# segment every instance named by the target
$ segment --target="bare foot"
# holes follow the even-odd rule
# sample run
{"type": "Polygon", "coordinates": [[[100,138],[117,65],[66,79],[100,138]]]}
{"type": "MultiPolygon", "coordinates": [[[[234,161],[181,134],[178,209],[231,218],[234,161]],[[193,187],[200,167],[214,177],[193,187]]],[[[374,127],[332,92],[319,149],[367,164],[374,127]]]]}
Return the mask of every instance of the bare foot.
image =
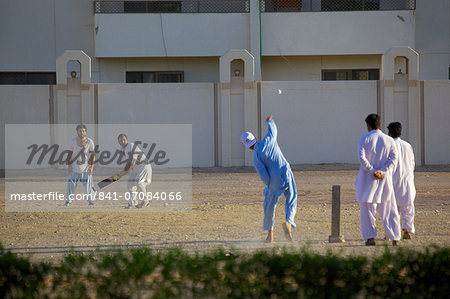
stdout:
{"type": "Polygon", "coordinates": [[[288,222],[284,222],[282,225],[285,236],[288,241],[291,242],[293,241],[292,237],[291,228],[291,224],[288,222]]]}
{"type": "Polygon", "coordinates": [[[272,243],[273,241],[273,232],[274,231],[270,230],[268,231],[268,235],[265,241],[265,243],[272,243]]]}

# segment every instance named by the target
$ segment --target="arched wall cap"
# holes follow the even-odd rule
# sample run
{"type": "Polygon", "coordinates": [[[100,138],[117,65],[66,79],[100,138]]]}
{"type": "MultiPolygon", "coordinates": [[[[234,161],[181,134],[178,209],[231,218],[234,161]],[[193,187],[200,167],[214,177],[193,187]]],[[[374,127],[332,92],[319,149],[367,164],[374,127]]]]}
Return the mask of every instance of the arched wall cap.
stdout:
{"type": "Polygon", "coordinates": [[[230,82],[231,78],[231,69],[230,65],[233,60],[240,59],[244,61],[244,82],[254,82],[254,57],[247,50],[243,49],[230,49],[227,53],[220,57],[219,63],[220,71],[220,82],[223,83],[230,82]]]}
{"type": "Polygon", "coordinates": [[[81,68],[81,75],[80,73],[81,80],[81,84],[91,84],[91,58],[85,53],[81,50],[66,50],[62,55],[57,58],[56,63],[56,67],[57,75],[56,73],[57,84],[59,85],[63,84],[67,84],[67,63],[70,61],[79,61],[81,68]]]}
{"type": "Polygon", "coordinates": [[[396,57],[406,57],[408,64],[408,80],[418,80],[419,66],[419,54],[414,50],[410,47],[393,47],[386,52],[382,57],[381,72],[381,80],[394,80],[394,75],[395,71],[394,62],[396,57]]]}

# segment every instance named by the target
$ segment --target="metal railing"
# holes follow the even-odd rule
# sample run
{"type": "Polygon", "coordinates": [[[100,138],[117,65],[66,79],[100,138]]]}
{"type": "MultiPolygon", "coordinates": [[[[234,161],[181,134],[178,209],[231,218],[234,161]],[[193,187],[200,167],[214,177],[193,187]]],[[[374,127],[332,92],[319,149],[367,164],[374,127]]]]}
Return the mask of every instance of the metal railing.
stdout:
{"type": "Polygon", "coordinates": [[[157,1],[94,1],[94,14],[123,13],[246,13],[250,12],[250,0],[186,0],[182,1],[164,0],[157,1]]]}
{"type": "MultiPolygon", "coordinates": [[[[180,1],[168,0],[136,1],[138,0],[120,1],[107,1],[99,0],[94,2],[94,14],[123,13],[250,13],[250,0],[186,0],[180,1]]],[[[324,11],[356,11],[379,10],[415,10],[416,6],[416,0],[261,0],[261,12],[301,12],[324,11]]]]}
{"type": "Polygon", "coordinates": [[[264,12],[291,12],[300,11],[304,12],[319,11],[356,11],[379,10],[415,10],[416,4],[416,0],[262,0],[264,3],[264,12]]]}

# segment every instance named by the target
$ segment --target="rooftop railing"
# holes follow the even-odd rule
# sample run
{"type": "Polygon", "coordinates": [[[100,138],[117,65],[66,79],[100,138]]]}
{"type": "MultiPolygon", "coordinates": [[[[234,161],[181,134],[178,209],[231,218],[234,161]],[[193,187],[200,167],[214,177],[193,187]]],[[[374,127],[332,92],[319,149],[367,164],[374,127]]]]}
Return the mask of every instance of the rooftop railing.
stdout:
{"type": "Polygon", "coordinates": [[[379,10],[415,10],[416,4],[416,0],[302,0],[265,0],[265,12],[289,12],[300,11],[304,12],[319,11],[356,11],[379,10]]]}
{"type": "MultiPolygon", "coordinates": [[[[94,2],[94,14],[109,14],[113,13],[117,14],[128,13],[246,13],[250,12],[250,0],[185,0],[181,1],[167,0],[162,0],[142,1],[138,0],[120,1],[107,1],[99,0],[94,2]]],[[[357,11],[380,10],[415,10],[416,6],[416,0],[260,0],[261,12],[301,12],[334,11],[357,11]]]]}
{"type": "Polygon", "coordinates": [[[250,0],[187,0],[183,1],[163,0],[157,1],[94,1],[94,14],[119,13],[248,13],[250,10],[250,0]]]}

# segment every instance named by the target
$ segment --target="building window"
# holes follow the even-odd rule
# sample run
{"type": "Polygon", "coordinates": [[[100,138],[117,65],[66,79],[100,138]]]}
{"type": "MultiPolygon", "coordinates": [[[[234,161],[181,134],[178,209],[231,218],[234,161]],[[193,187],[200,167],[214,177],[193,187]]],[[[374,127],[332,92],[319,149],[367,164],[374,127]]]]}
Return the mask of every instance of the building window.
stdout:
{"type": "Polygon", "coordinates": [[[0,72],[0,84],[3,85],[56,85],[56,72],[0,72]]]}
{"type": "Polygon", "coordinates": [[[155,72],[126,72],[126,83],[171,83],[184,82],[184,71],[157,71],[155,72]]]}
{"type": "Polygon", "coordinates": [[[322,81],[348,80],[379,80],[379,69],[369,69],[367,70],[322,70],[322,81]]]}

